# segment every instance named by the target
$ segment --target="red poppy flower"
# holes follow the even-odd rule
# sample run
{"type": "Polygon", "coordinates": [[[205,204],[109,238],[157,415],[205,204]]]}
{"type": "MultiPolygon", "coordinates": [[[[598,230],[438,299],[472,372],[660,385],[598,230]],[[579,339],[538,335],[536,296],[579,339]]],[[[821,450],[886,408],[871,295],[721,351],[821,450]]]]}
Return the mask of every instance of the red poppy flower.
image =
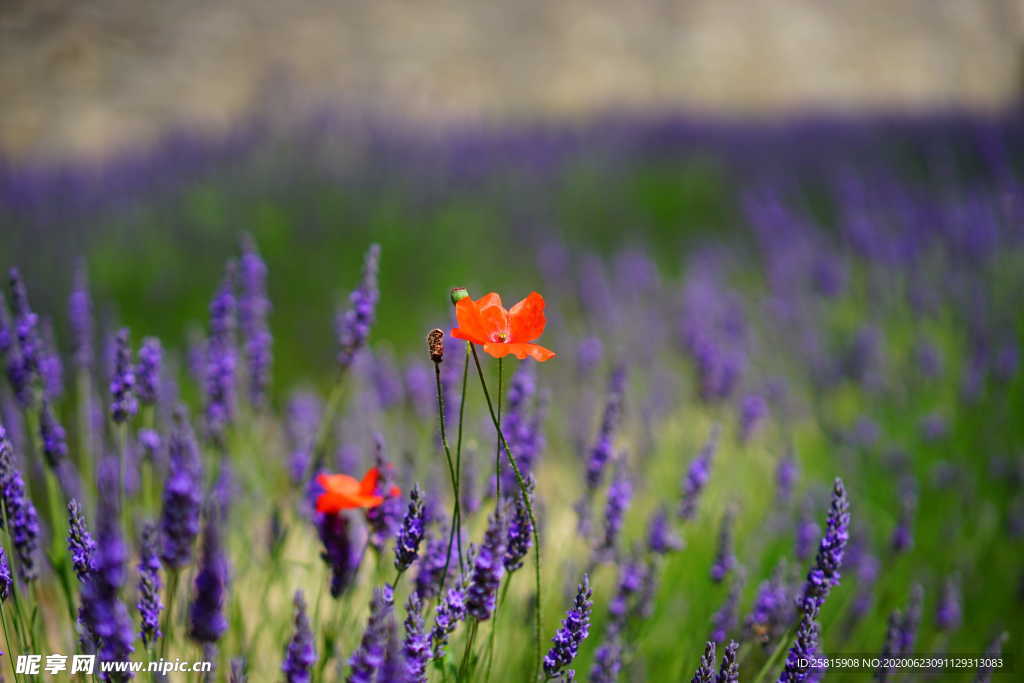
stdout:
{"type": "MultiPolygon", "coordinates": [[[[316,481],[325,491],[318,496],[316,503],[316,508],[319,513],[333,514],[345,509],[358,508],[371,508],[379,506],[384,501],[384,497],[376,493],[379,472],[378,468],[374,467],[367,472],[362,481],[358,481],[353,477],[343,474],[321,474],[317,476],[316,481]]],[[[389,492],[390,497],[400,496],[400,489],[396,486],[392,486],[389,492]]]]}
{"type": "Polygon", "coordinates": [[[489,293],[474,302],[469,296],[456,302],[456,314],[458,326],[451,331],[453,337],[480,344],[485,352],[496,358],[511,354],[522,360],[528,356],[540,362],[545,362],[556,355],[553,351],[532,342],[541,336],[546,324],[544,309],[545,303],[543,298],[538,292],[533,292],[509,309],[504,309],[500,296],[496,293],[489,293]]]}

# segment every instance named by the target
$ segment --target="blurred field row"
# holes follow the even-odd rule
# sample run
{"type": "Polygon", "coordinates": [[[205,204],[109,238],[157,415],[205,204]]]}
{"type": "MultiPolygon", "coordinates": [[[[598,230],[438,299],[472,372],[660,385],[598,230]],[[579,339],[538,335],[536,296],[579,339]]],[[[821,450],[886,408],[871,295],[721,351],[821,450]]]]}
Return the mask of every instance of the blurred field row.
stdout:
{"type": "Polygon", "coordinates": [[[730,2],[657,0],[629,5],[609,1],[544,3],[533,0],[508,5],[445,0],[422,4],[393,0],[372,3],[308,1],[290,5],[262,0],[209,3],[181,0],[154,5],[112,0],[71,5],[53,0],[5,3],[0,17],[0,155],[97,155],[147,142],[173,126],[221,131],[254,109],[288,120],[325,104],[401,113],[422,120],[497,120],[576,116],[597,111],[682,108],[710,112],[770,113],[805,108],[834,111],[865,108],[1000,107],[1020,96],[1024,58],[1024,10],[1018,0],[908,0],[900,3],[866,0],[824,5],[804,0],[730,2]]]}

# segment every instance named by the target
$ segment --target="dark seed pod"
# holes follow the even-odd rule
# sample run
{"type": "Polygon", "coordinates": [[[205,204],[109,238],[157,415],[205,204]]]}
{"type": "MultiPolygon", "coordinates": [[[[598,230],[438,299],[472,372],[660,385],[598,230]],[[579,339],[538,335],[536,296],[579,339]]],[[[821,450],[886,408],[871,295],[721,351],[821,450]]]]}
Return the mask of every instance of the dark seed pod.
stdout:
{"type": "Polygon", "coordinates": [[[428,334],[426,340],[431,359],[435,363],[440,363],[443,361],[444,349],[444,332],[440,329],[434,328],[428,334]]]}

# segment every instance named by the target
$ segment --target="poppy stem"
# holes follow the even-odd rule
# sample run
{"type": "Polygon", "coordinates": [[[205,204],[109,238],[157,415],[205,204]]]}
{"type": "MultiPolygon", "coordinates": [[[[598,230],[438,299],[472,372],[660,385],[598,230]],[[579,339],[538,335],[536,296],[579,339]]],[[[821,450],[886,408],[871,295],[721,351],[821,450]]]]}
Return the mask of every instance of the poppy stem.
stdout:
{"type": "Polygon", "coordinates": [[[540,671],[541,655],[541,565],[539,533],[527,485],[518,465],[511,452],[498,420],[479,359],[475,344],[471,342],[469,344],[491,418],[499,437],[500,443],[514,472],[529,517],[532,530],[535,561],[535,642],[536,656],[534,676],[534,681],[538,676],[540,671]]]}
{"type": "Polygon", "coordinates": [[[460,506],[459,511],[459,526],[456,540],[460,562],[460,578],[464,578],[462,538],[461,511],[461,460],[463,436],[464,411],[468,378],[469,359],[470,353],[468,342],[465,353],[462,379],[456,449],[455,464],[456,480],[459,491],[460,506]]]}
{"type": "MultiPolygon", "coordinates": [[[[501,444],[500,439],[496,442],[495,461],[495,485],[496,515],[500,520],[501,514],[501,444]]],[[[500,425],[502,415],[503,383],[503,357],[497,360],[498,375],[497,388],[497,420],[500,425]]]]}
{"type": "Polygon", "coordinates": [[[464,568],[461,537],[461,458],[462,426],[464,410],[466,383],[468,372],[469,352],[467,348],[464,362],[462,388],[462,398],[460,402],[459,421],[455,464],[453,465],[450,449],[446,434],[445,421],[444,398],[440,374],[440,363],[435,361],[435,374],[439,421],[441,441],[445,452],[453,489],[453,512],[445,563],[438,587],[438,600],[440,601],[447,578],[452,548],[457,537],[460,576],[464,574],[464,568]]]}

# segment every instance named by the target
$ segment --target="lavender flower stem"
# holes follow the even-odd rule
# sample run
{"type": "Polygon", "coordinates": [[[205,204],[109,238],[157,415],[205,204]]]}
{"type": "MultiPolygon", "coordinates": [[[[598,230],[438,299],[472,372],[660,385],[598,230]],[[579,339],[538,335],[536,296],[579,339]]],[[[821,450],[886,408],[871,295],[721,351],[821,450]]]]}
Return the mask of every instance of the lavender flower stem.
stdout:
{"type": "Polygon", "coordinates": [[[512,577],[515,572],[509,572],[504,578],[502,587],[499,593],[499,597],[496,603],[495,608],[492,625],[487,648],[487,661],[484,681],[487,683],[489,680],[493,664],[494,644],[498,627],[498,615],[500,606],[504,604],[506,599],[512,577]]]}
{"type": "MultiPolygon", "coordinates": [[[[7,652],[12,653],[20,651],[21,650],[14,650],[12,647],[7,623],[6,614],[3,607],[2,601],[0,601],[0,626],[2,626],[4,633],[5,644],[7,652]]],[[[12,656],[7,658],[9,659],[13,678],[16,683],[20,680],[15,667],[15,661],[16,657],[12,656]]]]}
{"type": "Polygon", "coordinates": [[[168,580],[166,596],[166,607],[164,613],[164,623],[162,628],[163,636],[160,645],[160,659],[165,658],[166,654],[167,643],[172,640],[173,616],[176,595],[180,576],[180,569],[172,566],[167,568],[168,576],[168,580]]]}
{"type": "Polygon", "coordinates": [[[472,652],[478,630],[479,622],[477,619],[471,619],[468,623],[469,633],[466,640],[466,644],[463,656],[458,669],[457,681],[468,680],[466,677],[466,667],[472,652]]]}
{"type": "Polygon", "coordinates": [[[754,679],[752,683],[761,683],[765,676],[774,669],[780,657],[783,653],[787,651],[787,647],[795,633],[796,625],[794,624],[780,637],[779,642],[754,679]]]}
{"type": "MultiPolygon", "coordinates": [[[[18,586],[16,582],[12,585],[10,593],[14,603],[15,608],[12,620],[15,626],[17,636],[23,650],[25,649],[26,634],[27,630],[25,626],[25,617],[21,605],[18,586]]],[[[10,520],[7,513],[7,508],[5,504],[0,503],[0,516],[2,519],[4,529],[10,529],[10,520]]],[[[35,636],[34,632],[29,632],[29,640],[34,652],[39,651],[36,645],[35,636]]],[[[15,557],[13,546],[6,546],[5,550],[7,553],[8,557],[15,557]]],[[[12,649],[8,652],[14,652],[12,649]]]]}
{"type": "MultiPolygon", "coordinates": [[[[89,453],[96,441],[92,419],[93,403],[93,394],[92,377],[86,369],[80,368],[77,373],[77,412],[78,430],[77,437],[79,454],[89,453]]],[[[81,468],[82,481],[93,481],[92,458],[84,457],[79,460],[81,468]]]]}
{"type": "Polygon", "coordinates": [[[469,344],[491,418],[498,435],[500,443],[503,448],[514,473],[529,516],[534,538],[535,572],[535,636],[536,658],[534,680],[539,675],[542,654],[541,637],[541,611],[542,607],[541,594],[541,565],[539,532],[526,483],[516,461],[511,452],[498,420],[479,359],[475,344],[469,341],[469,344]]]}

